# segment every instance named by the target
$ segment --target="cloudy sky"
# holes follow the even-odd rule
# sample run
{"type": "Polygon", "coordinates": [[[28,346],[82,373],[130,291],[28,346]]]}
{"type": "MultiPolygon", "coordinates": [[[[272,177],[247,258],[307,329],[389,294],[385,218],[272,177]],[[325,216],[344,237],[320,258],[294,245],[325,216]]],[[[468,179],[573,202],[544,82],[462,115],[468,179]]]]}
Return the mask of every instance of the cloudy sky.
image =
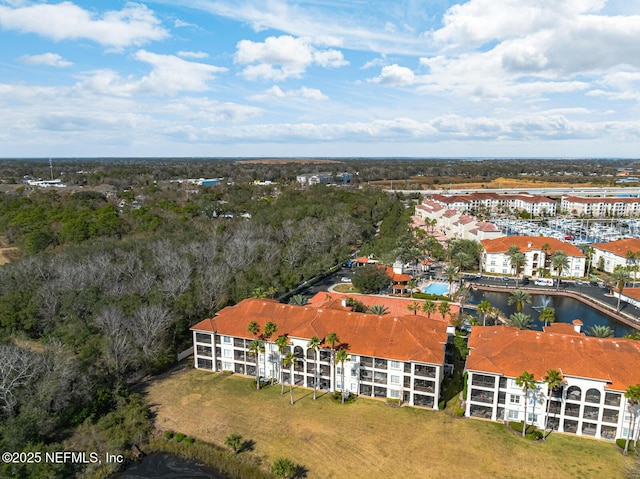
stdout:
{"type": "Polygon", "coordinates": [[[640,157],[640,2],[633,0],[297,0],[155,0],[140,2],[93,0],[46,1],[0,0],[0,157],[117,156],[404,156],[640,157]]]}

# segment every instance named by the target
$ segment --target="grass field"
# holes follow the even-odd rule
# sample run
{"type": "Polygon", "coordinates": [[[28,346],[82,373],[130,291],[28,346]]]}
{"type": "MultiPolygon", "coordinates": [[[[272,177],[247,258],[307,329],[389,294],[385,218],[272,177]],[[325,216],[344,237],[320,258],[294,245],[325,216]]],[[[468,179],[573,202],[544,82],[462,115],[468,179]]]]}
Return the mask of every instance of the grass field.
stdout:
{"type": "Polygon", "coordinates": [[[188,435],[222,445],[227,434],[237,433],[256,442],[254,452],[269,461],[285,456],[308,469],[308,478],[505,478],[539,477],[560,478],[622,478],[628,459],[622,456],[613,444],[554,433],[543,443],[524,441],[501,424],[453,417],[446,412],[437,412],[406,407],[394,409],[379,401],[358,398],[354,404],[344,405],[334,403],[327,394],[313,402],[313,390],[294,389],[295,406],[290,406],[288,388],[281,397],[279,386],[268,387],[258,392],[250,378],[227,376],[190,369],[174,371],[145,383],[144,390],[158,428],[182,432],[188,435]]]}

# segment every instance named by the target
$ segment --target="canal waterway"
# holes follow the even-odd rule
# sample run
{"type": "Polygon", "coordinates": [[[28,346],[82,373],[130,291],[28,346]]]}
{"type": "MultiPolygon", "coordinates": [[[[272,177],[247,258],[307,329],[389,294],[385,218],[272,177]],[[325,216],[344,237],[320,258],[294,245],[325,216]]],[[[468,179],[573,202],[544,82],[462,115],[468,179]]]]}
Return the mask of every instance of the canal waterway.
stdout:
{"type": "MultiPolygon", "coordinates": [[[[601,312],[575,299],[566,296],[544,295],[531,294],[532,303],[524,305],[522,312],[529,315],[533,319],[532,328],[536,330],[542,330],[543,323],[537,320],[543,307],[552,307],[555,311],[556,321],[560,322],[569,323],[576,319],[580,319],[583,323],[582,332],[587,334],[590,328],[597,325],[609,326],[614,332],[614,337],[621,337],[634,331],[632,328],[601,312]]],[[[469,303],[478,305],[483,300],[489,301],[493,307],[500,309],[507,317],[516,312],[516,305],[508,305],[509,293],[484,291],[472,291],[469,303]]]]}

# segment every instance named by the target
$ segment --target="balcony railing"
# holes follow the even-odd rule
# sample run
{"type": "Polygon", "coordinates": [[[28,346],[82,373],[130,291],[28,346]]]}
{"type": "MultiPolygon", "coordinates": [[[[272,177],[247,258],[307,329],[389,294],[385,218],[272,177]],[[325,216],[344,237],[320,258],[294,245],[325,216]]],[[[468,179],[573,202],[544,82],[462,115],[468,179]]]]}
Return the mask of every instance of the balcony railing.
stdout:
{"type": "Polygon", "coordinates": [[[369,382],[372,381],[373,376],[371,372],[369,371],[361,371],[360,374],[360,380],[369,382]]]}
{"type": "Polygon", "coordinates": [[[387,396],[387,389],[382,387],[376,387],[378,386],[374,387],[374,397],[379,398],[386,398],[387,396]]]}
{"type": "Polygon", "coordinates": [[[387,361],[383,359],[375,359],[374,363],[374,367],[378,369],[387,369],[387,361]]]}
{"type": "Polygon", "coordinates": [[[471,401],[486,403],[491,404],[493,403],[493,394],[489,392],[481,391],[472,391],[471,397],[471,401]]]}
{"type": "Polygon", "coordinates": [[[423,377],[435,378],[436,374],[436,368],[434,367],[420,365],[416,365],[415,368],[415,375],[423,377]]]}
{"type": "Polygon", "coordinates": [[[384,373],[375,373],[374,376],[374,382],[378,384],[387,384],[387,375],[384,373]]]}
{"type": "Polygon", "coordinates": [[[360,394],[366,396],[371,396],[373,391],[372,386],[368,385],[360,385],[360,394]]]}
{"type": "Polygon", "coordinates": [[[578,424],[576,421],[572,421],[566,420],[564,422],[564,432],[571,433],[575,433],[577,432],[578,424]]]}
{"type": "Polygon", "coordinates": [[[373,358],[364,356],[361,356],[360,361],[361,366],[366,367],[373,367],[373,358]]]}
{"type": "Polygon", "coordinates": [[[579,417],[579,411],[580,411],[579,407],[572,407],[567,405],[565,409],[565,415],[568,416],[575,417],[579,417]]]}
{"type": "Polygon", "coordinates": [[[613,423],[617,423],[619,419],[619,414],[618,412],[613,410],[605,409],[603,412],[603,421],[613,423]]]}
{"type": "Polygon", "coordinates": [[[604,404],[610,406],[619,406],[620,404],[620,400],[621,396],[616,394],[608,393],[606,393],[605,397],[604,404]]]}
{"type": "Polygon", "coordinates": [[[410,388],[411,386],[411,378],[408,376],[404,376],[403,385],[406,388],[410,388]]]}
{"type": "Polygon", "coordinates": [[[598,419],[599,412],[597,411],[586,411],[586,409],[583,413],[583,419],[587,419],[596,420],[598,419]]]}
{"type": "Polygon", "coordinates": [[[483,387],[488,388],[494,388],[495,386],[495,379],[491,378],[479,377],[475,375],[474,374],[472,381],[472,385],[475,386],[483,387]]]}
{"type": "Polygon", "coordinates": [[[598,394],[587,394],[585,398],[585,401],[591,403],[596,403],[596,404],[600,403],[600,395],[598,394]]]}
{"type": "Polygon", "coordinates": [[[237,361],[246,361],[245,351],[234,351],[234,360],[237,361]]]}
{"type": "Polygon", "coordinates": [[[235,347],[245,348],[244,340],[242,339],[234,338],[233,343],[235,347]]]}
{"type": "Polygon", "coordinates": [[[432,408],[434,405],[434,398],[431,396],[427,396],[418,394],[414,394],[414,405],[419,406],[432,408]]]}
{"type": "Polygon", "coordinates": [[[595,424],[591,424],[583,423],[582,432],[583,435],[595,436],[597,431],[597,427],[595,424]]]}

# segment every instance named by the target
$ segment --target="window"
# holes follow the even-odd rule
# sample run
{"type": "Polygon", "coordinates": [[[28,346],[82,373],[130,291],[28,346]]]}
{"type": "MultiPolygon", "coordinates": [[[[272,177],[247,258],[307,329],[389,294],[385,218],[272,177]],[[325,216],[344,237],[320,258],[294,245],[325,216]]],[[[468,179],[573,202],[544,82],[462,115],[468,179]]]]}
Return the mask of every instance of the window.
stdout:
{"type": "Polygon", "coordinates": [[[509,410],[508,413],[508,418],[511,420],[518,420],[519,418],[519,411],[515,410],[509,410]]]}
{"type": "Polygon", "coordinates": [[[341,381],[337,381],[336,384],[336,388],[337,390],[341,390],[343,387],[342,383],[341,381]]]}
{"type": "Polygon", "coordinates": [[[520,404],[520,396],[516,395],[510,395],[510,401],[509,399],[510,404],[520,404]]]}
{"type": "Polygon", "coordinates": [[[228,349],[224,349],[223,352],[223,357],[227,358],[231,358],[232,356],[232,351],[228,349]]]}
{"type": "Polygon", "coordinates": [[[352,392],[356,393],[357,391],[357,384],[353,383],[351,385],[351,392],[352,392]]]}
{"type": "Polygon", "coordinates": [[[527,421],[530,423],[537,423],[538,419],[538,415],[537,414],[529,413],[527,415],[527,421]]]}
{"type": "Polygon", "coordinates": [[[227,336],[223,336],[223,341],[224,343],[231,344],[232,340],[231,342],[231,337],[227,336]]]}
{"type": "Polygon", "coordinates": [[[390,361],[390,368],[393,369],[401,369],[402,367],[401,362],[397,361],[390,361]]]}
{"type": "Polygon", "coordinates": [[[341,369],[340,365],[339,367],[338,365],[336,368],[336,375],[338,375],[342,374],[341,369]]]}
{"type": "Polygon", "coordinates": [[[392,374],[390,378],[392,386],[393,385],[399,385],[400,383],[400,376],[393,375],[392,374]]]}
{"type": "Polygon", "coordinates": [[[232,371],[233,371],[233,367],[232,363],[227,362],[223,362],[223,370],[232,371]]]}
{"type": "Polygon", "coordinates": [[[390,390],[389,393],[389,397],[394,398],[400,398],[400,392],[397,390],[390,390]]]}
{"type": "Polygon", "coordinates": [[[358,375],[358,369],[359,368],[355,367],[351,369],[351,376],[353,377],[357,377],[358,375]]]}

